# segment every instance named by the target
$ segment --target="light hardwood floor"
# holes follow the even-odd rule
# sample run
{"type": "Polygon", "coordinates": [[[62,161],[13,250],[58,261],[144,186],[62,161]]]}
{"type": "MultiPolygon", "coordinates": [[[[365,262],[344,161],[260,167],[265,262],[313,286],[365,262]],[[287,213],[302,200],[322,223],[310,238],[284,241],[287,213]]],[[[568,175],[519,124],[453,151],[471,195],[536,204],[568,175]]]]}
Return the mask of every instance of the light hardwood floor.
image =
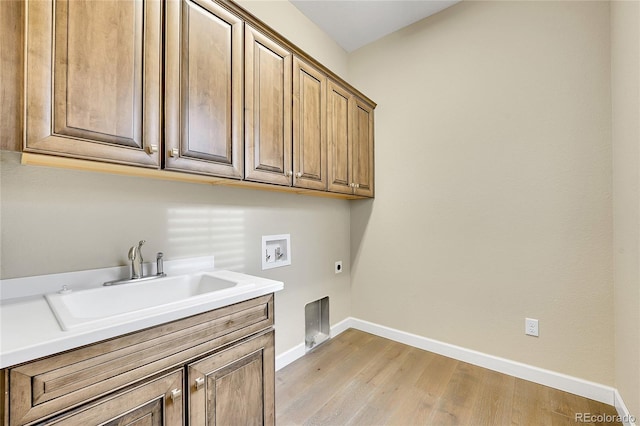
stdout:
{"type": "MultiPolygon", "coordinates": [[[[350,329],[315,349],[304,357],[276,372],[276,417],[278,425],[467,425],[563,425],[576,424],[575,413],[616,416],[615,408],[601,403],[408,346],[356,330],[350,329]]],[[[620,424],[616,423],[584,423],[577,424],[620,424]]]]}

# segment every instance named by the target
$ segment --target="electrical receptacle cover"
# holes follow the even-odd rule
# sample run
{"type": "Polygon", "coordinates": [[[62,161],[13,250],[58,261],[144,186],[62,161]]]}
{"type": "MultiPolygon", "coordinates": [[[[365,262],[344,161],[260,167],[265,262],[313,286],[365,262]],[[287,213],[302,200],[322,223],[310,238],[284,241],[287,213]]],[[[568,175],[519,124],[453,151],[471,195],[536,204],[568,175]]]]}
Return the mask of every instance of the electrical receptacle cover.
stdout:
{"type": "Polygon", "coordinates": [[[525,334],[537,337],[539,336],[539,329],[538,320],[536,319],[529,318],[525,318],[525,334]]]}

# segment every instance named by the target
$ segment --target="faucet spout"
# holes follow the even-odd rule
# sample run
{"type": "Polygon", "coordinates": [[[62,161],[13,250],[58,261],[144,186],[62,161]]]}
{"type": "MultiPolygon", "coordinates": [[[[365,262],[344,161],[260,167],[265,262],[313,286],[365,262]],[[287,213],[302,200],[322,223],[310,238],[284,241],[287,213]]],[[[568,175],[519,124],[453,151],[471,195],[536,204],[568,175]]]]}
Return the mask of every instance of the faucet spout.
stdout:
{"type": "Polygon", "coordinates": [[[142,246],[147,241],[141,240],[137,246],[132,246],[129,251],[128,257],[131,262],[132,269],[131,276],[132,279],[137,279],[142,278],[143,274],[142,266],[143,264],[143,258],[141,250],[142,246]]]}

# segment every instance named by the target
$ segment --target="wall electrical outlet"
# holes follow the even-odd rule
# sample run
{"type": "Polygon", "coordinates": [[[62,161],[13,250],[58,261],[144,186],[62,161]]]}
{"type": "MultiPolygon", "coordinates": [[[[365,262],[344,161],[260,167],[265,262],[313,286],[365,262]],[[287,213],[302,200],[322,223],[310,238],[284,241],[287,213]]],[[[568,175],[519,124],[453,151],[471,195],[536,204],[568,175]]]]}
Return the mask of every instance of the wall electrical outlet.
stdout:
{"type": "Polygon", "coordinates": [[[334,268],[335,274],[337,274],[342,273],[343,269],[342,261],[336,261],[335,264],[335,270],[334,268]]]}
{"type": "Polygon", "coordinates": [[[537,319],[525,318],[525,334],[537,337],[539,336],[539,332],[538,321],[537,319]]]}

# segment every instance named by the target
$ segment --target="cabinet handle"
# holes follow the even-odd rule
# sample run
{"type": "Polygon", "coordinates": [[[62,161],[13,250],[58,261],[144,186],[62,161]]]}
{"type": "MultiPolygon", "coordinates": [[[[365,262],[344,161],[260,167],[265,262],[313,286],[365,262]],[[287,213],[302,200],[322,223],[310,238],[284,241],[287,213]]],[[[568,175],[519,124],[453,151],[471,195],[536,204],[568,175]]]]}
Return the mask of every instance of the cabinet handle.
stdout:
{"type": "Polygon", "coordinates": [[[146,150],[148,154],[152,154],[158,152],[158,145],[154,144],[153,144],[146,146],[146,150]]]}
{"type": "Polygon", "coordinates": [[[199,389],[204,385],[205,381],[204,377],[199,377],[195,379],[195,387],[197,391],[199,389]]]}
{"type": "Polygon", "coordinates": [[[303,174],[302,172],[297,172],[296,175],[297,178],[301,178],[303,174]]]}
{"type": "Polygon", "coordinates": [[[182,394],[182,390],[177,388],[175,389],[173,389],[170,393],[170,397],[172,401],[173,402],[175,403],[177,399],[179,399],[180,398],[182,394]]]}
{"type": "Polygon", "coordinates": [[[172,148],[174,149],[169,150],[169,155],[172,157],[178,157],[179,155],[179,150],[176,148],[172,148]]]}

